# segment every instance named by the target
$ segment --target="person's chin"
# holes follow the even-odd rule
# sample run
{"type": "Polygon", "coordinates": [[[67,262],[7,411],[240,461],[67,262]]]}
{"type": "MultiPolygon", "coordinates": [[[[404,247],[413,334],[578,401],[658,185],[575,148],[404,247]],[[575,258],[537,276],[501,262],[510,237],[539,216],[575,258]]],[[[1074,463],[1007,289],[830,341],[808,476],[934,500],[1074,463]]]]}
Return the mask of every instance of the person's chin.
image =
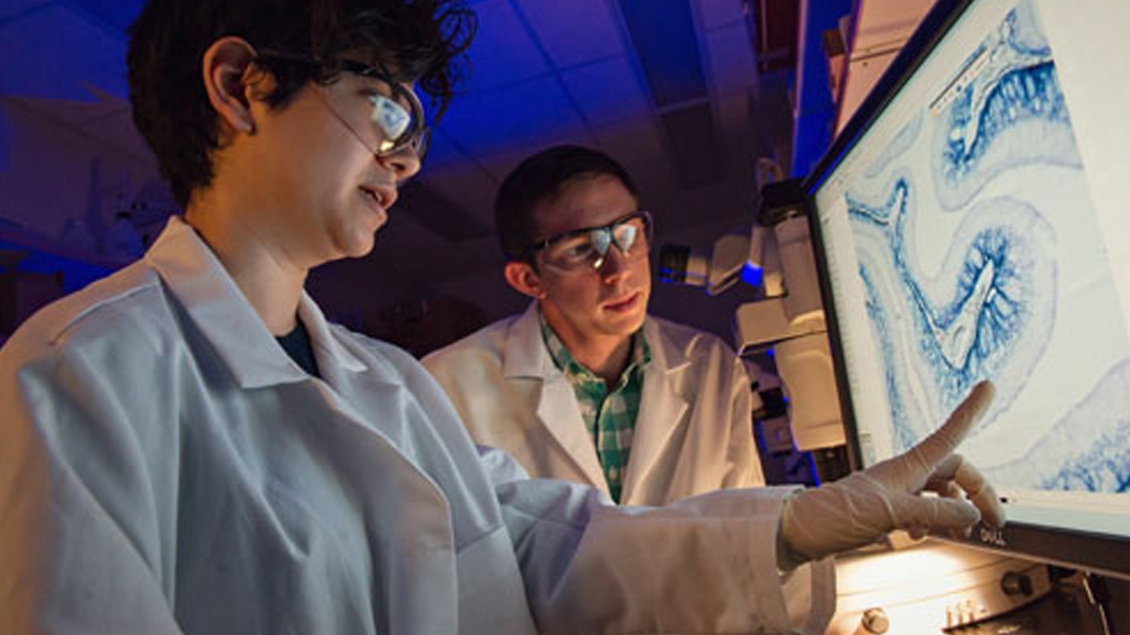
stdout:
{"type": "Polygon", "coordinates": [[[384,227],[388,220],[387,212],[382,209],[368,210],[355,220],[354,226],[348,229],[348,236],[342,246],[345,257],[356,258],[365,257],[373,250],[376,234],[384,227]]]}
{"type": "Polygon", "coordinates": [[[371,237],[378,231],[385,226],[389,219],[387,211],[382,208],[375,208],[370,210],[364,221],[366,233],[371,237]]]}
{"type": "Polygon", "coordinates": [[[338,250],[342,258],[361,258],[370,254],[374,248],[375,236],[382,223],[374,228],[364,227],[359,227],[343,240],[338,242],[338,250]]]}

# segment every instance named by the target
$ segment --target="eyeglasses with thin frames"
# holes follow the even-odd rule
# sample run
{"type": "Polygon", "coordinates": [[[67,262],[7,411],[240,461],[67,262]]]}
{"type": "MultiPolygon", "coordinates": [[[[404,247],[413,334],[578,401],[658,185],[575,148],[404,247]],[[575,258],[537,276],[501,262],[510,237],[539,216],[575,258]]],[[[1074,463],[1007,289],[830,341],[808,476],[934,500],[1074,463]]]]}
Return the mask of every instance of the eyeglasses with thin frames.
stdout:
{"type": "MultiPolygon", "coordinates": [[[[381,65],[371,65],[343,58],[335,66],[344,72],[379,81],[387,90],[388,95],[377,92],[366,95],[373,107],[368,119],[377,130],[378,146],[373,148],[347,119],[331,104],[327,103],[333,113],[357,139],[377,157],[387,157],[410,147],[421,162],[427,152],[430,140],[430,130],[426,123],[423,107],[416,94],[394,79],[391,73],[381,65]]],[[[326,68],[330,66],[311,56],[274,51],[262,51],[257,54],[258,58],[326,68]]]]}

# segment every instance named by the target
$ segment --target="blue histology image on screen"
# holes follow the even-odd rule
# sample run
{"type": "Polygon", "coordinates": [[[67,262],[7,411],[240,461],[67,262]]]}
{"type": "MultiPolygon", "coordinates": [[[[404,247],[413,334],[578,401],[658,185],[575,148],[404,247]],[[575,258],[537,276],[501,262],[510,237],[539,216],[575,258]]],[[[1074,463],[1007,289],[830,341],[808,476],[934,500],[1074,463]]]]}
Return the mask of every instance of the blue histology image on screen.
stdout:
{"type": "Polygon", "coordinates": [[[991,378],[997,386],[997,399],[971,446],[978,462],[999,485],[1039,489],[1126,492],[1130,486],[1130,347],[1065,99],[1053,55],[1031,0],[1024,0],[989,32],[929,107],[914,113],[847,193],[849,220],[856,243],[867,314],[889,392],[895,451],[905,449],[928,434],[981,379],[991,378]]]}

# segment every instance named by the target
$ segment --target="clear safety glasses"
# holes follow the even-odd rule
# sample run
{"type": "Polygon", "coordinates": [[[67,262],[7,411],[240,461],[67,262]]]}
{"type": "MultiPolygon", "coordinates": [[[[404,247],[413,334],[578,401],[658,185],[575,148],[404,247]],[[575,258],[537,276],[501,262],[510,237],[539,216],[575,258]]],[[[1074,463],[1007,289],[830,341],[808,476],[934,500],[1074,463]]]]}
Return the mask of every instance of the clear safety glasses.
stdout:
{"type": "Polygon", "coordinates": [[[606,225],[569,231],[550,237],[543,241],[529,246],[525,251],[525,257],[539,256],[542,264],[561,273],[570,274],[597,270],[602,267],[612,246],[616,247],[625,258],[635,261],[647,255],[652,237],[652,220],[648,211],[635,211],[606,225]]]}
{"type": "MultiPolygon", "coordinates": [[[[372,148],[343,115],[331,106],[334,113],[374,155],[381,157],[388,156],[411,147],[421,162],[427,151],[430,139],[430,130],[425,120],[423,107],[415,93],[396,80],[389,71],[380,65],[370,65],[345,58],[336,64],[341,71],[375,80],[380,88],[366,96],[372,107],[368,119],[377,132],[377,147],[372,148]]],[[[272,59],[323,68],[327,66],[314,57],[271,51],[263,51],[256,56],[262,59],[272,59]]]]}

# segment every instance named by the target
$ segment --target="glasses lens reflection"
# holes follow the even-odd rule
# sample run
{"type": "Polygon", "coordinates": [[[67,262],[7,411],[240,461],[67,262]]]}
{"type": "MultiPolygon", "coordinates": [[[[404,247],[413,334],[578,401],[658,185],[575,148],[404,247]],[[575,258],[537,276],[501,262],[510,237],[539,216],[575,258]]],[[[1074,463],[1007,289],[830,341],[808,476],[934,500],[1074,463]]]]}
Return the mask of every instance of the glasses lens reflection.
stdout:
{"type": "Polygon", "coordinates": [[[542,261],[552,268],[569,273],[598,269],[602,266],[613,243],[624,258],[635,260],[647,255],[650,238],[650,216],[645,212],[637,212],[604,226],[573,231],[551,238],[541,245],[542,261]]]}
{"type": "Polygon", "coordinates": [[[376,154],[386,156],[411,146],[421,161],[427,149],[429,132],[424,116],[423,106],[413,91],[406,88],[382,67],[368,65],[351,60],[342,60],[341,67],[342,71],[381,82],[383,90],[368,97],[373,106],[370,118],[381,138],[376,154]]]}
{"type": "Polygon", "coordinates": [[[399,139],[408,131],[412,121],[411,114],[401,105],[389,98],[382,95],[374,95],[370,98],[374,106],[371,118],[385,137],[391,140],[399,139]]]}

